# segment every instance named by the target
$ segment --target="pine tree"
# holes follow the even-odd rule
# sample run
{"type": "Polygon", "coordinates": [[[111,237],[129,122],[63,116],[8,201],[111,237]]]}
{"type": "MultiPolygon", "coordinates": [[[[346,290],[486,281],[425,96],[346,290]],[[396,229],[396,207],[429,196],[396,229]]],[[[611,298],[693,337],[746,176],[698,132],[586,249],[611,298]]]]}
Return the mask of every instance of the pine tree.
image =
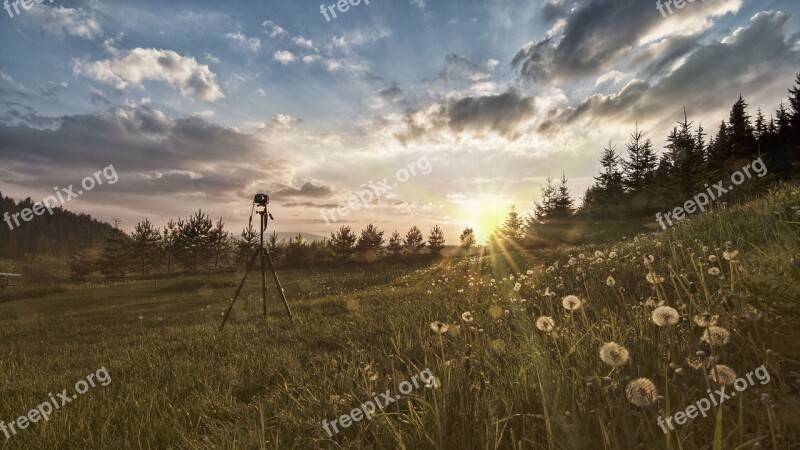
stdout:
{"type": "Polygon", "coordinates": [[[410,250],[414,254],[418,253],[421,249],[425,247],[423,236],[420,229],[416,226],[412,226],[407,233],[404,242],[404,246],[410,250]]]}
{"type": "Polygon", "coordinates": [[[460,236],[460,244],[463,250],[470,252],[471,248],[475,246],[476,240],[474,232],[472,228],[466,227],[460,236]]]}
{"type": "Polygon", "coordinates": [[[356,247],[359,252],[378,251],[383,245],[385,241],[383,237],[384,232],[379,230],[370,223],[367,228],[362,231],[356,247]]]}
{"type": "Polygon", "coordinates": [[[215,271],[219,269],[221,263],[228,259],[230,247],[230,234],[224,228],[224,223],[221,217],[220,218],[211,231],[209,235],[209,240],[211,248],[213,252],[213,270],[215,271]]]}
{"type": "Polygon", "coordinates": [[[186,220],[179,219],[177,227],[178,230],[175,241],[178,262],[186,269],[192,272],[207,268],[213,255],[213,251],[212,230],[214,227],[213,221],[200,210],[188,219],[186,220]]]}
{"type": "Polygon", "coordinates": [[[512,205],[510,210],[504,223],[499,231],[500,235],[505,239],[511,242],[518,243],[520,242],[524,235],[524,228],[525,224],[521,215],[517,212],[516,205],[512,205]]]}
{"type": "Polygon", "coordinates": [[[441,253],[442,250],[445,246],[445,240],[443,232],[441,228],[436,224],[431,231],[429,235],[428,242],[428,246],[433,254],[437,255],[441,253]]]}
{"type": "MultiPolygon", "coordinates": [[[[757,148],[754,128],[747,113],[747,104],[741,94],[731,110],[729,122],[729,154],[738,159],[750,159],[757,155],[757,148]]],[[[728,172],[738,169],[738,167],[728,167],[728,172]]],[[[733,164],[739,164],[738,161],[733,164]]]]}
{"type": "Polygon", "coordinates": [[[161,245],[161,249],[166,259],[166,271],[167,275],[171,274],[172,265],[175,260],[177,255],[176,240],[178,232],[177,223],[172,220],[170,220],[164,228],[162,234],[161,245]]]}
{"type": "Polygon", "coordinates": [[[161,235],[158,229],[156,229],[148,219],[146,218],[137,224],[129,242],[128,249],[131,259],[135,261],[141,277],[145,277],[148,272],[148,268],[155,266],[160,248],[161,240],[161,235]]]}
{"type": "Polygon", "coordinates": [[[638,193],[643,191],[649,184],[652,180],[657,164],[657,157],[652,147],[652,142],[649,138],[644,140],[644,132],[639,131],[638,126],[634,133],[632,133],[630,142],[626,145],[627,151],[627,159],[622,161],[623,171],[623,185],[629,193],[638,193]]]}
{"type": "Polygon", "coordinates": [[[240,235],[240,239],[236,241],[237,252],[236,253],[236,259],[239,264],[246,264],[260,244],[260,234],[256,232],[251,223],[249,223],[247,228],[243,229],[240,235]]]}
{"type": "Polygon", "coordinates": [[[102,247],[98,265],[100,271],[107,279],[114,280],[118,280],[123,278],[129,263],[127,256],[126,247],[128,242],[127,235],[119,228],[120,220],[115,218],[113,222],[113,230],[105,240],[102,247]]]}
{"type": "Polygon", "coordinates": [[[397,255],[402,251],[403,245],[401,236],[398,231],[395,230],[390,237],[387,247],[392,254],[397,255]]]}
{"type": "Polygon", "coordinates": [[[353,253],[354,246],[358,238],[349,226],[342,226],[337,233],[331,233],[330,245],[334,250],[336,254],[343,258],[347,257],[353,253]]]}

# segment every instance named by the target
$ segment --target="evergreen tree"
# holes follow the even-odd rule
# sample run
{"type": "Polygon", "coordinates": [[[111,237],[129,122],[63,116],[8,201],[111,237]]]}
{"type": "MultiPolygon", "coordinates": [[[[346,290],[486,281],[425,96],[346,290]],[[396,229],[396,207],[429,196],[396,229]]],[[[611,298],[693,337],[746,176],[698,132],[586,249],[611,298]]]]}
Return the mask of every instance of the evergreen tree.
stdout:
{"type": "Polygon", "coordinates": [[[343,258],[347,257],[353,253],[354,246],[358,238],[349,226],[342,226],[337,233],[331,233],[330,245],[334,250],[336,254],[343,258]]]}
{"type": "Polygon", "coordinates": [[[416,226],[412,226],[407,233],[404,242],[404,246],[408,249],[414,254],[417,254],[421,249],[425,247],[425,243],[420,229],[416,226]]]}
{"type": "Polygon", "coordinates": [[[200,210],[187,220],[179,219],[177,227],[178,230],[175,241],[175,245],[177,252],[177,260],[183,267],[191,272],[196,272],[200,269],[204,269],[208,267],[209,263],[213,256],[213,241],[212,230],[214,227],[213,221],[200,210]]]}
{"type": "Polygon", "coordinates": [[[472,228],[467,227],[463,231],[460,236],[460,244],[463,250],[470,252],[471,248],[475,246],[476,240],[474,232],[472,228]]]}
{"type": "Polygon", "coordinates": [[[636,132],[632,133],[630,142],[626,145],[627,151],[627,158],[622,161],[623,171],[623,185],[629,193],[639,193],[643,192],[652,180],[657,164],[657,157],[652,147],[652,142],[649,138],[644,140],[644,132],[639,131],[637,126],[636,132]]]}
{"type": "MultiPolygon", "coordinates": [[[[728,154],[739,160],[744,159],[748,160],[757,155],[757,144],[755,136],[755,131],[747,113],[747,104],[741,94],[731,110],[729,122],[729,145],[728,154]]],[[[740,166],[726,168],[727,173],[736,170],[742,166],[740,166]]],[[[739,164],[740,160],[733,163],[739,164]]]]}
{"type": "Polygon", "coordinates": [[[524,235],[524,228],[525,224],[523,219],[516,209],[516,205],[512,205],[510,210],[504,223],[499,231],[500,235],[505,239],[511,242],[518,243],[520,242],[524,235]]]}
{"type": "MultiPolygon", "coordinates": [[[[237,240],[236,245],[237,248],[236,257],[237,262],[241,264],[247,264],[260,243],[260,235],[258,231],[257,233],[250,222],[247,228],[243,229],[240,235],[240,239],[237,240]]],[[[276,240],[275,245],[277,248],[277,236],[274,236],[276,240]]]]}
{"type": "Polygon", "coordinates": [[[227,260],[229,256],[231,236],[224,228],[224,223],[221,217],[210,232],[209,236],[209,240],[213,255],[213,270],[218,270],[221,264],[227,260]]]}
{"type": "Polygon", "coordinates": [[[158,229],[153,226],[149,219],[146,218],[137,224],[129,242],[128,249],[131,259],[135,262],[141,277],[145,277],[149,271],[148,269],[156,265],[159,254],[161,239],[161,235],[158,229]]]}
{"type": "Polygon", "coordinates": [[[177,254],[176,239],[178,232],[177,223],[172,220],[170,220],[164,228],[162,233],[161,246],[162,253],[164,254],[166,261],[166,268],[167,276],[171,274],[172,265],[176,258],[177,254]]]}
{"type": "Polygon", "coordinates": [[[385,241],[383,237],[384,232],[379,230],[370,223],[367,228],[362,231],[357,244],[357,251],[361,252],[378,251],[383,245],[385,241]]]}
{"type": "Polygon", "coordinates": [[[112,232],[106,238],[102,247],[98,265],[100,271],[107,279],[114,280],[119,280],[123,278],[129,263],[127,256],[126,248],[128,243],[127,236],[119,227],[120,219],[114,219],[112,232]]]}
{"type": "Polygon", "coordinates": [[[445,246],[445,240],[443,230],[436,224],[431,231],[429,235],[428,241],[428,245],[432,253],[436,255],[440,254],[442,250],[445,246]]]}
{"type": "Polygon", "coordinates": [[[387,248],[392,254],[397,255],[401,253],[403,248],[403,244],[401,236],[398,231],[395,230],[390,237],[388,243],[387,248]]]}

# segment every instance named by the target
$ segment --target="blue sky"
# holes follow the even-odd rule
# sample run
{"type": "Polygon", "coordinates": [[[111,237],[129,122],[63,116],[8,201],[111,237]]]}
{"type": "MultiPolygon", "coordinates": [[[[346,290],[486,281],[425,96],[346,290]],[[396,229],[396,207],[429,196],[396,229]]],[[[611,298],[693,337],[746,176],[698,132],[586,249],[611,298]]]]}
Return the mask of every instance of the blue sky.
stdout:
{"type": "Polygon", "coordinates": [[[108,220],[119,216],[125,229],[147,216],[158,224],[201,208],[238,229],[246,222],[251,195],[261,190],[273,195],[278,231],[326,234],[342,224],[361,229],[370,221],[388,232],[415,224],[427,229],[439,223],[452,241],[464,226],[474,226],[483,237],[513,202],[523,210],[530,208],[545,178],[567,173],[573,193],[579,198],[597,171],[599,153],[609,141],[621,148],[637,123],[659,147],[686,105],[691,119],[713,132],[739,93],[769,115],[785,97],[800,65],[800,5],[794,0],[727,0],[690,3],[665,19],[651,0],[455,1],[408,0],[363,2],[328,22],[320,12],[320,2],[232,1],[46,1],[11,17],[3,11],[0,28],[0,192],[7,196],[40,198],[112,163],[120,173],[120,183],[91,191],[66,207],[108,220]],[[320,218],[320,208],[334,207],[373,181],[388,177],[422,157],[428,157],[434,170],[413,177],[371,205],[328,225],[320,218]]]}

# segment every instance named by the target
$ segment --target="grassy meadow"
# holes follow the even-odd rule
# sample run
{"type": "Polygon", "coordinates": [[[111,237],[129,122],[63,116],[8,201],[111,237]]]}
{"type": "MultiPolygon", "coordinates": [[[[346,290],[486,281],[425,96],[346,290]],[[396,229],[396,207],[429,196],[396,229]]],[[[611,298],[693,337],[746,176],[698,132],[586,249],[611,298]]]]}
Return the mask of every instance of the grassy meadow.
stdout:
{"type": "Polygon", "coordinates": [[[531,252],[517,251],[442,259],[284,270],[279,273],[297,321],[291,324],[272,288],[267,319],[262,318],[257,273],[253,273],[224,331],[216,327],[241,274],[43,289],[30,286],[0,293],[0,419],[8,423],[66,388],[72,393],[76,382],[105,366],[113,382],[93,388],[50,416],[7,440],[0,432],[0,449],[90,448],[287,449],[783,449],[800,447],[800,275],[800,185],[778,188],[747,204],[698,217],[669,231],[631,237],[613,244],[531,252]],[[664,434],[656,421],[686,408],[726,382],[727,367],[740,377],[764,365],[771,378],[767,384],[756,383],[721,405],[664,434]],[[329,437],[321,427],[388,389],[397,394],[399,383],[427,368],[438,378],[376,414],[329,437]],[[601,357],[600,348],[611,341],[620,345],[601,357]]]}

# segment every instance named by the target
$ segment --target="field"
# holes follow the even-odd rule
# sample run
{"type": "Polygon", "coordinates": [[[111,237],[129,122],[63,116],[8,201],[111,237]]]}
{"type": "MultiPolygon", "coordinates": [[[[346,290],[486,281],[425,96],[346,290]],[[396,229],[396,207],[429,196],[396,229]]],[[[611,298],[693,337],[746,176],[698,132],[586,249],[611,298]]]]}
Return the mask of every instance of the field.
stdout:
{"type": "Polygon", "coordinates": [[[216,329],[240,274],[39,290],[28,288],[0,293],[0,420],[9,423],[64,389],[73,392],[76,382],[105,367],[112,381],[106,386],[97,385],[53,413],[49,421],[36,423],[8,439],[0,432],[0,448],[182,448],[569,449],[687,449],[798,448],[800,439],[800,356],[795,339],[800,338],[800,187],[789,184],[745,205],[695,219],[670,231],[632,237],[615,244],[532,252],[521,251],[400,263],[283,270],[280,275],[297,320],[291,324],[275,295],[270,300],[267,320],[263,320],[255,276],[248,283],[230,322],[221,333],[216,329]],[[397,395],[400,383],[427,369],[436,377],[380,411],[329,436],[322,427],[388,390],[397,395]],[[729,401],[664,433],[656,418],[664,419],[762,366],[769,373],[740,391],[728,385],[729,401]],[[601,359],[600,348],[611,341],[625,348],[607,347],[601,359]]]}

